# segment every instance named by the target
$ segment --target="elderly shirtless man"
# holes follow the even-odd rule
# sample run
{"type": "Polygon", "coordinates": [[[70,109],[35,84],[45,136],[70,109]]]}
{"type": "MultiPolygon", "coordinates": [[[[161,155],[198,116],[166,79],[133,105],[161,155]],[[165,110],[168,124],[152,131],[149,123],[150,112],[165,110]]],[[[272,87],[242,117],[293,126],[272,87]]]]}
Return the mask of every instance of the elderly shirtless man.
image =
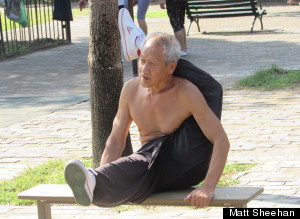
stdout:
{"type": "Polygon", "coordinates": [[[147,36],[142,45],[139,63],[139,77],[130,80],[124,84],[120,98],[118,111],[114,120],[112,130],[105,147],[102,157],[100,167],[93,169],[87,169],[79,160],[72,160],[65,166],[65,179],[73,191],[76,201],[83,206],[93,203],[98,206],[114,206],[130,202],[137,203],[141,202],[154,192],[183,189],[195,185],[204,180],[204,185],[196,189],[184,199],[197,207],[204,207],[208,205],[213,197],[215,188],[225,165],[229,148],[229,142],[226,134],[218,118],[211,110],[199,89],[188,80],[174,76],[173,73],[176,68],[180,55],[180,46],[175,37],[162,33],[155,33],[147,36]],[[129,127],[133,120],[138,127],[142,146],[140,150],[127,157],[121,157],[129,127]]]}

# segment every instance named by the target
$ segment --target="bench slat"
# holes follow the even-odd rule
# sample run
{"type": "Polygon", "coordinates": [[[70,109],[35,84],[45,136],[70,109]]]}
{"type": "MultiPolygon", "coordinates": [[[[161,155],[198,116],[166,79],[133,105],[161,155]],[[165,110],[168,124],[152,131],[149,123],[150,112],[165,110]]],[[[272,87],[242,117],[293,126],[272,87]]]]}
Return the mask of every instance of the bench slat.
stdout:
{"type": "MultiPolygon", "coordinates": [[[[235,206],[246,205],[250,201],[256,197],[263,192],[263,188],[255,187],[216,187],[215,194],[213,200],[211,201],[210,206],[235,206]]],[[[165,192],[161,193],[153,194],[141,204],[146,205],[160,205],[183,206],[190,206],[190,202],[184,202],[184,198],[195,188],[185,190],[165,192]]]]}
{"type": "Polygon", "coordinates": [[[252,13],[252,10],[248,8],[229,8],[227,9],[217,9],[201,10],[192,10],[189,12],[194,13],[215,13],[230,12],[248,11],[251,11],[252,13]]]}
{"type": "Polygon", "coordinates": [[[196,4],[192,4],[188,5],[188,9],[199,9],[199,10],[203,9],[207,9],[224,8],[230,8],[234,7],[235,8],[239,8],[243,7],[248,6],[248,8],[252,6],[251,5],[248,1],[247,3],[228,4],[214,5],[208,5],[196,4]]]}
{"type": "MultiPolygon", "coordinates": [[[[42,184],[25,191],[21,192],[18,196],[19,199],[38,200],[45,202],[52,203],[76,203],[71,190],[68,185],[64,184],[42,184]]],[[[217,187],[216,189],[214,198],[209,206],[227,206],[244,205],[256,197],[263,192],[263,188],[255,187],[217,187]]],[[[166,192],[153,194],[141,204],[144,205],[159,205],[182,206],[190,206],[190,203],[182,201],[194,188],[185,190],[166,192]]]]}
{"type": "Polygon", "coordinates": [[[232,17],[233,13],[235,17],[248,16],[253,14],[249,12],[238,12],[240,13],[232,12],[227,12],[229,13],[217,14],[219,13],[203,14],[192,14],[191,16],[194,18],[217,18],[232,17]]]}
{"type": "MultiPolygon", "coordinates": [[[[234,14],[234,17],[247,16],[252,15],[254,15],[250,12],[238,12],[240,13],[232,12],[227,12],[229,13],[217,14],[219,13],[213,14],[215,13],[207,14],[206,13],[200,14],[191,14],[191,17],[196,18],[218,18],[229,17],[233,17],[232,15],[234,14]]],[[[266,11],[263,10],[259,10],[258,13],[258,15],[262,15],[266,14],[266,11]]]]}
{"type": "MultiPolygon", "coordinates": [[[[225,5],[229,4],[233,5],[244,4],[250,5],[251,4],[251,0],[188,0],[188,4],[191,5],[225,5]]],[[[253,3],[256,4],[257,4],[257,0],[254,0],[253,3]]]]}
{"type": "MultiPolygon", "coordinates": [[[[188,0],[188,3],[191,4],[203,4],[207,5],[212,4],[227,4],[231,3],[230,4],[234,3],[238,4],[239,3],[248,3],[248,4],[252,1],[250,0],[188,0]]],[[[257,0],[253,0],[254,3],[257,4],[257,0]]]]}
{"type": "Polygon", "coordinates": [[[52,202],[58,201],[61,202],[74,202],[75,204],[75,200],[72,192],[69,186],[65,184],[43,184],[36,186],[20,193],[18,196],[19,199],[36,200],[40,200],[52,202]]]}

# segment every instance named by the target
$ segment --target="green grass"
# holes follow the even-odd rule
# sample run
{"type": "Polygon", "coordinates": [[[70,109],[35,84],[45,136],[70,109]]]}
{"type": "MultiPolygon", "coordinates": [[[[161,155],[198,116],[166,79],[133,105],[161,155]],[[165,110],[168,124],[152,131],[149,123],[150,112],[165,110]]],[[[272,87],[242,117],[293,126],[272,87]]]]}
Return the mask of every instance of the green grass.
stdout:
{"type": "Polygon", "coordinates": [[[90,9],[86,8],[81,11],[80,10],[79,8],[73,8],[72,11],[73,18],[82,16],[86,16],[89,15],[89,10],[90,9]]]}
{"type": "MultiPolygon", "coordinates": [[[[52,12],[45,9],[37,10],[37,12],[33,9],[31,10],[27,10],[27,15],[28,19],[31,19],[29,23],[30,25],[43,24],[47,22],[51,22],[52,20],[52,12]]],[[[7,18],[5,23],[5,13],[0,13],[2,24],[2,31],[9,30],[16,28],[19,28],[20,26],[18,23],[11,21],[7,18]]],[[[85,9],[81,11],[80,10],[79,8],[73,8],[72,11],[73,18],[77,17],[84,16],[88,15],[89,11],[88,9],[85,9]]]]}
{"type": "Polygon", "coordinates": [[[168,16],[166,10],[159,10],[157,11],[149,12],[146,14],[146,18],[168,18],[168,16]]]}
{"type": "Polygon", "coordinates": [[[248,170],[258,164],[252,163],[242,164],[234,162],[234,163],[227,164],[224,169],[222,176],[220,179],[218,184],[216,185],[219,186],[229,186],[236,185],[240,183],[238,179],[233,179],[235,178],[231,177],[240,172],[243,172],[248,170]]]}
{"type": "MultiPolygon", "coordinates": [[[[11,180],[0,181],[0,204],[22,205],[31,205],[35,203],[35,201],[29,200],[18,200],[17,196],[20,192],[28,189],[40,184],[65,184],[64,175],[63,175],[65,163],[67,162],[60,159],[51,160],[46,163],[33,168],[28,168],[19,176],[11,180]]],[[[256,164],[244,164],[232,163],[226,165],[218,186],[226,186],[238,184],[238,180],[233,179],[232,176],[238,172],[245,171],[253,167],[256,164]]],[[[81,161],[88,167],[92,167],[92,159],[87,159],[81,161]]],[[[123,211],[127,209],[127,207],[121,207],[114,210],[119,211],[123,211]]]]}
{"type": "MultiPolygon", "coordinates": [[[[30,23],[29,21],[30,25],[43,24],[46,22],[51,22],[52,20],[52,13],[50,12],[46,9],[46,14],[43,9],[37,11],[33,10],[27,10],[27,16],[31,19],[30,23]]],[[[18,23],[10,21],[7,17],[7,22],[5,23],[4,21],[5,17],[5,13],[1,13],[0,16],[1,16],[2,24],[2,29],[3,31],[7,30],[11,30],[13,28],[19,28],[19,24],[16,24],[18,23]]],[[[146,14],[146,18],[168,18],[168,16],[166,10],[157,10],[159,11],[149,12],[146,14]]],[[[90,13],[88,7],[81,11],[80,10],[79,8],[73,8],[72,11],[73,18],[82,16],[86,16],[90,13]]]]}
{"type": "MultiPolygon", "coordinates": [[[[22,191],[23,191],[40,184],[65,184],[64,176],[63,174],[66,161],[65,161],[59,159],[55,160],[51,160],[46,163],[33,168],[27,168],[20,176],[15,178],[11,180],[4,181],[0,181],[0,192],[1,190],[0,199],[0,204],[24,205],[30,205],[36,202],[35,201],[27,200],[19,200],[16,195],[22,191]]],[[[87,167],[92,165],[91,159],[82,161],[87,167]]]]}
{"type": "MultiPolygon", "coordinates": [[[[239,184],[239,180],[232,177],[237,173],[246,171],[258,164],[252,163],[247,163],[243,164],[235,162],[232,163],[227,163],[224,169],[221,177],[217,185],[218,186],[231,186],[239,184]]],[[[204,183],[202,182],[198,184],[200,186],[204,183]]]]}
{"type": "Polygon", "coordinates": [[[248,77],[245,78],[240,80],[236,83],[234,87],[238,89],[250,89],[265,90],[286,89],[290,88],[299,87],[300,85],[300,70],[286,70],[278,67],[278,66],[274,64],[269,68],[261,69],[256,72],[248,77]]]}
{"type": "MultiPolygon", "coordinates": [[[[26,10],[27,17],[30,21],[28,22],[30,26],[31,25],[44,24],[44,23],[52,21],[52,14],[50,10],[46,9],[37,10],[37,11],[33,9],[28,9],[30,10],[26,10]]],[[[11,19],[6,18],[6,23],[4,19],[5,15],[4,13],[1,13],[2,27],[2,29],[3,31],[21,27],[18,23],[10,20],[11,19]]]]}

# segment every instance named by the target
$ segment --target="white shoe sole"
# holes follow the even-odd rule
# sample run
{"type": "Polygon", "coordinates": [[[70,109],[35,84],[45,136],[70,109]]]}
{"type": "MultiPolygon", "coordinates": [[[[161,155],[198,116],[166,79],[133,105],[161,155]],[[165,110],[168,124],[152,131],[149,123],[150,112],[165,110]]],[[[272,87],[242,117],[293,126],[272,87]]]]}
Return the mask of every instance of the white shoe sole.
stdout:
{"type": "Polygon", "coordinates": [[[125,15],[125,13],[127,13],[126,9],[123,8],[119,10],[118,21],[119,30],[121,37],[121,42],[123,50],[124,56],[127,61],[130,61],[131,60],[129,55],[128,48],[129,50],[128,45],[129,47],[128,43],[125,38],[125,34],[127,34],[124,32],[128,30],[124,29],[124,25],[122,25],[123,18],[125,15]]]}
{"type": "Polygon", "coordinates": [[[76,202],[81,205],[85,206],[89,206],[92,202],[90,195],[89,196],[87,189],[89,189],[84,187],[87,182],[88,177],[86,173],[87,173],[85,168],[86,168],[80,161],[76,160],[71,160],[66,166],[64,172],[65,179],[67,183],[70,187],[74,195],[76,202]]]}
{"type": "Polygon", "coordinates": [[[188,54],[188,52],[182,51],[181,50],[180,55],[181,57],[189,55],[188,54]]]}

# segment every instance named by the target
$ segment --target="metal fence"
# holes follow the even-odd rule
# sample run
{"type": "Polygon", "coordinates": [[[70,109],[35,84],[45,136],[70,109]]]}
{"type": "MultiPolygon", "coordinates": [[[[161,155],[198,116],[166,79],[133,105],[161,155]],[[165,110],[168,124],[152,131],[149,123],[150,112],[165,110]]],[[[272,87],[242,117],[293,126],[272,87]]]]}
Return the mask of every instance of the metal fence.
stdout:
{"type": "Polygon", "coordinates": [[[0,6],[0,59],[1,59],[30,52],[40,49],[67,43],[71,43],[70,21],[61,21],[53,20],[53,8],[54,10],[53,1],[55,0],[24,0],[26,10],[26,14],[28,22],[28,27],[23,27],[18,23],[9,19],[5,14],[4,8],[0,6]]]}

